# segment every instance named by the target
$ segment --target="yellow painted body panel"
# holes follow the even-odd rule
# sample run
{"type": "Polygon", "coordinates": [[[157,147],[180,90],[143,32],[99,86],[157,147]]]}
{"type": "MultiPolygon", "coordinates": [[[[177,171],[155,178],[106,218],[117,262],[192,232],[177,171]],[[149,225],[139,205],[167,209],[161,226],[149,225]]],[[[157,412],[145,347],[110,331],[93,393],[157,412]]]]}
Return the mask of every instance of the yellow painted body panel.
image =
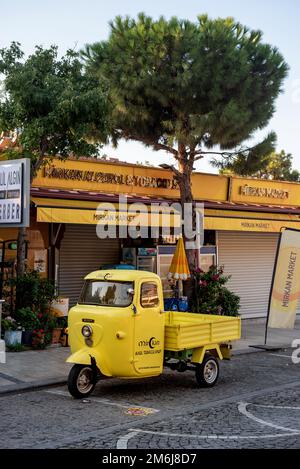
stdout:
{"type": "Polygon", "coordinates": [[[166,313],[165,334],[165,350],[178,351],[185,349],[191,349],[200,347],[211,344],[227,342],[240,339],[241,333],[241,318],[235,317],[187,313],[173,312],[166,313]]]}
{"type": "Polygon", "coordinates": [[[95,358],[97,366],[103,375],[124,378],[134,378],[156,376],[162,373],[164,357],[164,350],[173,351],[178,351],[186,349],[194,349],[192,362],[201,364],[206,350],[212,350],[222,359],[222,355],[219,344],[240,338],[241,322],[239,318],[174,312],[164,312],[162,308],[163,300],[161,281],[157,275],[149,272],[129,270],[94,271],[84,278],[94,280],[106,279],[113,281],[130,281],[134,283],[134,294],[132,304],[127,307],[100,306],[79,304],[70,309],[68,321],[69,339],[71,354],[67,361],[73,363],[91,365],[91,357],[95,358]],[[159,299],[159,304],[154,307],[143,308],[140,303],[140,296],[141,286],[145,281],[157,284],[159,299]],[[81,330],[87,323],[94,329],[90,342],[83,337],[81,330]]]}
{"type": "Polygon", "coordinates": [[[128,281],[133,281],[135,292],[133,302],[136,306],[136,313],[132,310],[132,305],[125,307],[109,307],[78,304],[70,310],[68,319],[69,333],[69,341],[72,355],[67,361],[74,363],[91,364],[91,356],[95,358],[98,367],[103,375],[133,378],[155,376],[161,374],[163,366],[164,336],[164,323],[165,317],[161,309],[162,291],[160,278],[156,275],[148,272],[128,270],[114,270],[106,271],[95,271],[88,275],[86,279],[102,280],[109,273],[109,280],[128,281]],[[155,308],[141,308],[139,300],[140,285],[147,280],[157,284],[160,300],[160,304],[155,308]],[[93,329],[92,341],[92,346],[88,346],[81,332],[82,327],[88,323],[93,329]],[[82,349],[83,354],[79,353],[82,349]]]}
{"type": "Polygon", "coordinates": [[[205,346],[197,348],[194,349],[191,361],[193,363],[199,363],[201,364],[204,358],[206,352],[210,352],[215,356],[221,360],[223,359],[223,357],[219,344],[210,344],[205,346]]]}

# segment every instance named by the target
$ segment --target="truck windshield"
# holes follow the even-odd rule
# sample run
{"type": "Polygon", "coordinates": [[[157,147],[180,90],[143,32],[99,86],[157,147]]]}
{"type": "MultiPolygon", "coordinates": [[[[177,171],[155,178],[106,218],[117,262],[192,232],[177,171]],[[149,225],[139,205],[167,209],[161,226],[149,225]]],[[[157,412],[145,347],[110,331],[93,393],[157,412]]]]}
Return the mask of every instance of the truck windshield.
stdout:
{"type": "Polygon", "coordinates": [[[86,304],[102,306],[125,307],[130,305],[132,301],[132,295],[128,294],[128,289],[133,289],[133,282],[104,281],[92,280],[86,280],[84,284],[78,303],[81,304],[86,304]]]}

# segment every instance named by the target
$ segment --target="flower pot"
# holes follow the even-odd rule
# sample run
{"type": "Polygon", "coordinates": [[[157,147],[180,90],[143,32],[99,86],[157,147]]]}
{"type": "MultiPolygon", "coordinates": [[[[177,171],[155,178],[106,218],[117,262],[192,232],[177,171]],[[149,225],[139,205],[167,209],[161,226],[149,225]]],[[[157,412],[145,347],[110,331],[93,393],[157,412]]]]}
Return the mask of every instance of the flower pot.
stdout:
{"type": "Polygon", "coordinates": [[[25,330],[23,331],[22,332],[22,344],[24,345],[31,346],[32,342],[32,330],[25,330]]]}
{"type": "Polygon", "coordinates": [[[52,344],[57,344],[59,343],[62,332],[62,328],[54,328],[52,332],[52,344]]]}
{"type": "Polygon", "coordinates": [[[44,349],[46,345],[45,342],[45,333],[43,332],[36,332],[38,333],[33,333],[32,338],[32,347],[36,349],[44,349]]]}
{"type": "Polygon", "coordinates": [[[22,331],[14,330],[7,330],[9,331],[5,331],[4,338],[5,342],[7,346],[21,344],[22,338],[22,331]]]}

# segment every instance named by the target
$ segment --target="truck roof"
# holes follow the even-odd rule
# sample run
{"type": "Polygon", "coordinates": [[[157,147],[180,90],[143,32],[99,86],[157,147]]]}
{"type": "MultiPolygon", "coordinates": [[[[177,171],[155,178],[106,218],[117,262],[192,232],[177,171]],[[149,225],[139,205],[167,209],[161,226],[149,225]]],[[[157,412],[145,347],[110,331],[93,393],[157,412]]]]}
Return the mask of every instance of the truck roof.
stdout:
{"type": "Polygon", "coordinates": [[[138,270],[130,270],[132,269],[124,270],[112,269],[110,270],[100,270],[89,273],[85,278],[85,280],[96,280],[103,279],[107,276],[106,280],[125,281],[134,281],[141,278],[148,279],[155,279],[160,281],[160,277],[153,272],[138,270]]]}

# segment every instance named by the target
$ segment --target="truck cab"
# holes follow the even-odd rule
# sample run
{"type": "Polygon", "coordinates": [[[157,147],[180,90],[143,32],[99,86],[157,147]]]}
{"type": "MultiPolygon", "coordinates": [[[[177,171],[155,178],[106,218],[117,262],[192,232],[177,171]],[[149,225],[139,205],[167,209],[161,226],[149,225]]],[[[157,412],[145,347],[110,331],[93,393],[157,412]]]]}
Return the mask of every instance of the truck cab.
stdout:
{"type": "Polygon", "coordinates": [[[155,376],[161,374],[163,365],[164,343],[164,319],[162,287],[160,278],[155,274],[149,272],[130,270],[102,270],[91,273],[86,277],[78,303],[69,311],[69,340],[72,354],[66,361],[84,365],[90,365],[92,356],[101,374],[105,376],[116,376],[130,378],[146,376],[155,376]]]}

